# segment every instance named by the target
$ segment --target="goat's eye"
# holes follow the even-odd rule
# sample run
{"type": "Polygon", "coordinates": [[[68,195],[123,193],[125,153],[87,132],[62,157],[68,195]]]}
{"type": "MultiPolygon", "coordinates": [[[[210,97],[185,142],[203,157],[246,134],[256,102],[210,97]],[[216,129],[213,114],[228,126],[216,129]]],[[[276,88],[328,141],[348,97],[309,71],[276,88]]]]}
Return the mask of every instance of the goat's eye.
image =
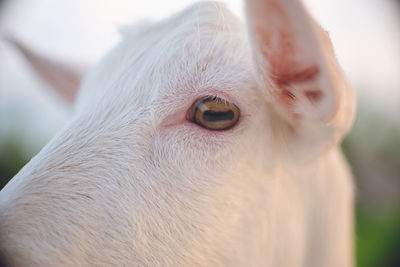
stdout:
{"type": "Polygon", "coordinates": [[[226,101],[220,98],[211,96],[206,96],[198,99],[191,107],[188,112],[188,119],[193,122],[207,129],[214,130],[225,130],[230,128],[234,126],[237,122],[240,116],[240,111],[238,107],[234,104],[226,101]]]}

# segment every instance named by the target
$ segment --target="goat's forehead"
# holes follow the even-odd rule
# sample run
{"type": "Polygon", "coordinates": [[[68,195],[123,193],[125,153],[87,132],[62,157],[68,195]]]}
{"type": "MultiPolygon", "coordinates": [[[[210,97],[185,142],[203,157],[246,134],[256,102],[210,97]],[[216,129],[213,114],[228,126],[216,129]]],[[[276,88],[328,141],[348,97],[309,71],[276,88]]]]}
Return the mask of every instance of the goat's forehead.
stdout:
{"type": "MultiPolygon", "coordinates": [[[[239,20],[221,4],[208,2],[197,4],[166,20],[148,25],[142,25],[140,29],[124,29],[124,38],[106,63],[113,66],[103,69],[108,72],[117,71],[116,79],[123,83],[118,85],[119,95],[138,100],[141,99],[140,103],[148,103],[151,97],[162,98],[179,95],[183,98],[202,89],[215,88],[222,84],[226,90],[237,88],[239,84],[248,78],[249,66],[249,53],[243,27],[239,20]]],[[[103,70],[100,76],[106,76],[103,70]]]]}
{"type": "Polygon", "coordinates": [[[151,32],[158,32],[163,35],[168,34],[173,30],[187,32],[193,32],[193,28],[197,28],[198,31],[212,31],[235,32],[242,31],[242,24],[239,20],[224,4],[215,2],[199,2],[168,18],[155,23],[139,23],[132,26],[125,27],[122,32],[125,36],[136,35],[142,35],[151,32]]]}
{"type": "Polygon", "coordinates": [[[223,67],[229,68],[231,72],[241,65],[249,58],[246,39],[244,33],[243,26],[237,18],[222,4],[211,2],[205,2],[196,4],[168,19],[145,27],[142,34],[138,34],[137,38],[125,38],[124,42],[127,42],[127,47],[134,46],[134,43],[139,43],[143,48],[131,49],[132,58],[137,58],[138,52],[145,50],[143,60],[144,64],[141,66],[148,66],[153,74],[152,80],[156,77],[160,79],[165,79],[178,78],[178,82],[184,82],[180,79],[187,78],[193,83],[202,79],[215,79],[218,73],[222,79],[227,74],[223,67]]]}

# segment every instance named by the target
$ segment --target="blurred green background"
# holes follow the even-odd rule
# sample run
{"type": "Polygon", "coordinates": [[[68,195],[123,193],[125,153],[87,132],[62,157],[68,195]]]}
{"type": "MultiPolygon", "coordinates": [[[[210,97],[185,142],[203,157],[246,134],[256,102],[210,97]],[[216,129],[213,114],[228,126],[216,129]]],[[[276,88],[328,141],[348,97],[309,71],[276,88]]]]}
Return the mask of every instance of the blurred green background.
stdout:
{"type": "MultiPolygon", "coordinates": [[[[387,90],[385,81],[389,85],[388,79],[382,78],[383,82],[377,86],[369,76],[364,74],[352,79],[357,73],[355,69],[361,65],[346,63],[346,59],[354,55],[341,52],[340,41],[333,38],[338,45],[338,55],[358,94],[358,113],[353,129],[343,142],[343,149],[352,167],[355,178],[357,195],[356,216],[356,258],[358,267],[400,267],[400,107],[396,98],[400,96],[400,83],[396,82],[390,84],[393,95],[387,90]],[[372,96],[383,96],[380,100],[373,102],[362,94],[368,90],[372,91],[372,96]]],[[[0,61],[0,186],[1,189],[46,143],[65,121],[69,111],[66,105],[48,91],[42,89],[43,85],[31,75],[19,57],[3,47],[0,51],[3,61],[0,61]],[[11,72],[15,77],[13,82],[4,82],[11,72]],[[39,109],[44,109],[35,118],[31,115],[39,109]],[[18,91],[17,88],[31,88],[31,91],[18,91]],[[41,93],[49,95],[38,97],[41,93]],[[42,129],[47,129],[44,135],[42,129]],[[9,62],[6,66],[7,56],[9,62]],[[17,94],[13,99],[12,94],[17,94]]],[[[21,19],[29,20],[24,12],[9,8],[0,18],[0,26],[12,22],[13,31],[20,29],[27,39],[32,39],[31,28],[26,28],[28,24],[20,23],[21,19]],[[15,15],[15,23],[9,17],[15,15]],[[8,22],[2,19],[8,17],[8,22]]],[[[45,46],[51,52],[51,47],[62,46],[52,40],[57,39],[66,43],[63,49],[53,50],[52,54],[63,54],[66,50],[79,59],[87,51],[92,51],[87,47],[81,51],[82,43],[75,45],[63,39],[63,35],[68,35],[66,30],[45,44],[39,42],[37,46],[45,46]]],[[[58,35],[59,29],[53,29],[43,17],[36,15],[31,25],[47,25],[41,37],[47,36],[49,31],[58,35]]],[[[35,14],[42,7],[37,3],[45,3],[51,1],[27,1],[19,0],[20,6],[29,6],[29,13],[35,14]]],[[[373,47],[372,42],[359,43],[359,47],[370,45],[372,53],[376,53],[377,58],[383,58],[382,47],[373,47]]],[[[380,71],[391,60],[400,60],[397,54],[389,56],[386,62],[372,66],[373,70],[380,71]]],[[[398,8],[396,12],[400,14],[400,0],[392,0],[393,7],[398,8]]],[[[395,27],[392,33],[396,37],[400,32],[400,27],[395,27]]],[[[104,46],[96,52],[95,58],[106,50],[104,46]]],[[[354,2],[342,1],[343,5],[353,3],[353,8],[358,8],[354,2]]],[[[350,42],[351,35],[344,37],[343,43],[350,42]]],[[[345,28],[355,31],[354,25],[344,25],[345,28]]],[[[66,23],[68,27],[77,32],[76,26],[66,23]]],[[[373,16],[369,19],[379,21],[383,18],[373,16]]],[[[87,13],[83,12],[83,21],[87,20],[87,13]]],[[[356,15],[357,11],[351,11],[349,16],[356,15]]],[[[400,69],[391,69],[400,75],[400,69]]],[[[353,46],[352,54],[358,52],[353,46]]],[[[380,38],[371,35],[371,40],[380,38]]],[[[359,55],[368,59],[370,55],[359,55]]],[[[95,35],[88,35],[98,41],[95,35]]],[[[82,39],[86,44],[91,41],[82,39]]],[[[3,5],[0,0],[0,12],[3,5]]],[[[400,22],[400,16],[394,18],[400,22]]],[[[84,2],[74,1],[80,5],[84,2]]],[[[371,34],[367,28],[366,35],[371,34]]],[[[311,5],[313,1],[305,1],[311,5]]],[[[362,22],[358,30],[363,28],[362,22]]],[[[361,10],[363,4],[358,4],[361,10]]],[[[121,15],[116,11],[116,17],[121,15]]],[[[362,65],[369,63],[361,61],[362,65]]],[[[377,12],[382,12],[378,7],[377,12]]],[[[336,8],[340,8],[339,3],[336,8]]]]}

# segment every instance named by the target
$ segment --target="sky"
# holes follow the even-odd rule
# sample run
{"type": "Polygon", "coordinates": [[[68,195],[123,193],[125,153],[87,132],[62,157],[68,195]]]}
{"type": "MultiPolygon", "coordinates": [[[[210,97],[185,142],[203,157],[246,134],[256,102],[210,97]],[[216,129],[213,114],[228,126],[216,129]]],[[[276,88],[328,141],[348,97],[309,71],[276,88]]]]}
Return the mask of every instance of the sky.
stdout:
{"type": "MultiPolygon", "coordinates": [[[[186,0],[177,1],[133,0],[12,0],[5,4],[0,13],[0,139],[18,132],[27,145],[35,149],[48,141],[65,122],[71,113],[70,107],[53,93],[32,71],[20,54],[12,47],[2,40],[8,31],[20,39],[28,46],[45,55],[70,64],[86,68],[93,64],[119,40],[118,28],[142,20],[158,20],[182,9],[196,1],[186,0]]],[[[329,31],[336,49],[337,55],[360,101],[366,102],[373,109],[381,110],[389,115],[395,116],[400,113],[400,10],[393,1],[371,0],[305,0],[304,2],[314,17],[329,31]]],[[[243,19],[242,0],[225,1],[234,12],[243,19]]]]}

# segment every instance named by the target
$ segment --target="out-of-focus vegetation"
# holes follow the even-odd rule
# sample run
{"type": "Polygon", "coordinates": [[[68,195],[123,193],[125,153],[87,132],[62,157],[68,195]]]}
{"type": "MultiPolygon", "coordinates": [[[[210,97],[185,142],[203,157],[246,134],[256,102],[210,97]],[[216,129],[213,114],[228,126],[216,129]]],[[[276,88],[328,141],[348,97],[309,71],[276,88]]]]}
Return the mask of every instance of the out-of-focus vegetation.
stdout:
{"type": "Polygon", "coordinates": [[[400,249],[400,213],[394,209],[388,209],[384,210],[363,208],[359,207],[356,213],[356,246],[357,244],[356,252],[357,266],[362,267],[399,267],[400,261],[399,255],[400,249]]]}
{"type": "Polygon", "coordinates": [[[400,261],[400,117],[384,114],[366,107],[361,102],[353,130],[344,141],[342,147],[350,163],[355,177],[357,198],[356,223],[356,258],[358,267],[400,267],[400,261]]]}
{"type": "Polygon", "coordinates": [[[0,189],[3,188],[8,181],[10,179],[28,162],[30,158],[35,152],[33,151],[27,151],[21,144],[20,138],[15,136],[11,136],[0,141],[0,189]]]}
{"type": "Polygon", "coordinates": [[[353,129],[349,135],[344,141],[342,147],[349,161],[356,179],[357,191],[357,196],[360,204],[375,208],[385,206],[392,206],[400,203],[400,117],[381,113],[366,107],[361,103],[353,129]]]}

